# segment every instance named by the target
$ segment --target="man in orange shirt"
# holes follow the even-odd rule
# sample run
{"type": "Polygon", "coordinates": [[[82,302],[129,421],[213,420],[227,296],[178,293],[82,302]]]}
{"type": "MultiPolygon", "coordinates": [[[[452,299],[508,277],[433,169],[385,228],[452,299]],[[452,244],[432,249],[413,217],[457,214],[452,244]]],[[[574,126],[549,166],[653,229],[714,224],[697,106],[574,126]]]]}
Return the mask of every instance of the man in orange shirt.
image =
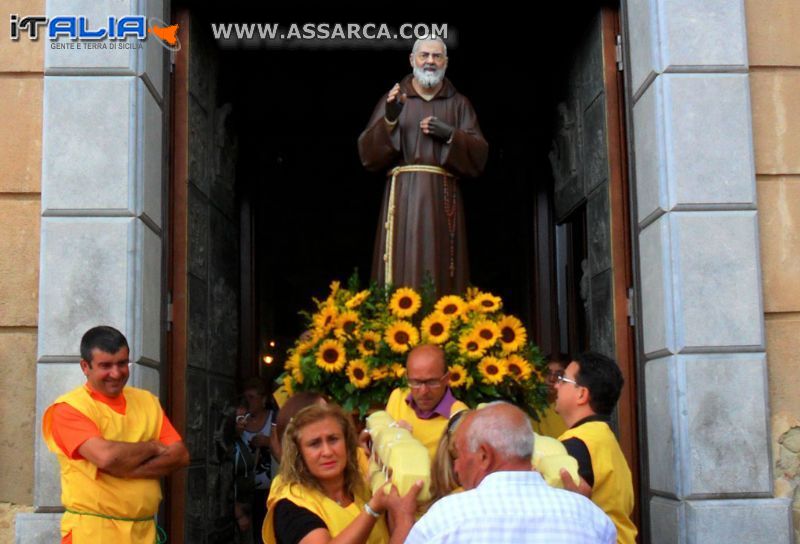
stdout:
{"type": "Polygon", "coordinates": [[[155,516],[161,499],[160,478],[188,465],[190,456],[180,437],[164,413],[157,398],[147,391],[126,386],[129,375],[129,348],[126,338],[113,327],[99,326],[86,331],[81,341],[81,369],[88,380],[85,384],[58,398],[47,410],[43,418],[43,434],[48,447],[58,458],[61,470],[62,500],[66,510],[61,523],[62,543],[105,542],[125,543],[156,542],[155,516]]]}

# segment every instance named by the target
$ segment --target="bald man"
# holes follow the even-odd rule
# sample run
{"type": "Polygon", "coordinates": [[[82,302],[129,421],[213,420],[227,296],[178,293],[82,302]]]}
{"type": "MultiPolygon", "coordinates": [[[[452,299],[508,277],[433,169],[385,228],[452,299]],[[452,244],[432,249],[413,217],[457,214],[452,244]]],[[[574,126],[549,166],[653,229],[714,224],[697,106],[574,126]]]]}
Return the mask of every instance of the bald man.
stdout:
{"type": "Polygon", "coordinates": [[[468,408],[465,404],[454,397],[449,387],[450,374],[447,369],[444,351],[439,346],[426,344],[413,348],[406,359],[406,372],[409,388],[396,388],[391,394],[387,403],[386,410],[398,423],[409,428],[413,436],[425,445],[432,461],[435,454],[439,439],[451,415],[468,408]]]}

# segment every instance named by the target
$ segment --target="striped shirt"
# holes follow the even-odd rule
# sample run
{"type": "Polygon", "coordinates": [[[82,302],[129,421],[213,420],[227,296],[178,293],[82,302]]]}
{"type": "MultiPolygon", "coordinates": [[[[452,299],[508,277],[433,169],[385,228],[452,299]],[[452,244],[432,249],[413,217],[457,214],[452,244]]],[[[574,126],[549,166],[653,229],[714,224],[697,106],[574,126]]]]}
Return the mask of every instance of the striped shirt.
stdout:
{"type": "Polygon", "coordinates": [[[616,528],[605,513],[588,499],[576,493],[549,487],[536,471],[501,471],[487,475],[477,488],[441,499],[415,524],[407,538],[406,544],[468,543],[509,544],[541,543],[545,544],[616,544],[616,528]]]}

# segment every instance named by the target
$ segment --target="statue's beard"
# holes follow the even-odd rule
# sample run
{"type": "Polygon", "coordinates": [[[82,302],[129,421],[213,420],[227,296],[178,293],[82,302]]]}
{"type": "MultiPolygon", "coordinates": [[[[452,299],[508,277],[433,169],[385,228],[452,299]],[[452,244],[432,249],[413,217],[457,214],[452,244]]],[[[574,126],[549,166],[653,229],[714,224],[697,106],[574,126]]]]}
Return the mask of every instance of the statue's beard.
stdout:
{"type": "MultiPolygon", "coordinates": [[[[446,68],[429,70],[426,70],[425,67],[421,68],[417,66],[414,66],[413,73],[415,78],[424,88],[429,89],[433,88],[440,84],[444,78],[445,74],[446,68]]],[[[425,66],[430,67],[430,64],[425,66]]]]}

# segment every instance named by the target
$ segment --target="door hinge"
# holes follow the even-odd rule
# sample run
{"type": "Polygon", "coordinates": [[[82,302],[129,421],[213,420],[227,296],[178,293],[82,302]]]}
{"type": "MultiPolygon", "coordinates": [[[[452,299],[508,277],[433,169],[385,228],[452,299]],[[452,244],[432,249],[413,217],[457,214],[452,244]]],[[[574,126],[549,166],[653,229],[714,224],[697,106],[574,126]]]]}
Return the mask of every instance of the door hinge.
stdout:
{"type": "Polygon", "coordinates": [[[623,71],[624,67],[622,37],[619,33],[616,37],[615,52],[615,58],[617,66],[618,71],[623,71]]]}
{"type": "Polygon", "coordinates": [[[632,287],[627,288],[627,314],[628,318],[629,326],[635,326],[634,297],[634,291],[632,287]]]}
{"type": "Polygon", "coordinates": [[[172,293],[168,292],[167,298],[166,319],[167,330],[168,332],[172,330],[173,320],[173,310],[172,293]]]}

